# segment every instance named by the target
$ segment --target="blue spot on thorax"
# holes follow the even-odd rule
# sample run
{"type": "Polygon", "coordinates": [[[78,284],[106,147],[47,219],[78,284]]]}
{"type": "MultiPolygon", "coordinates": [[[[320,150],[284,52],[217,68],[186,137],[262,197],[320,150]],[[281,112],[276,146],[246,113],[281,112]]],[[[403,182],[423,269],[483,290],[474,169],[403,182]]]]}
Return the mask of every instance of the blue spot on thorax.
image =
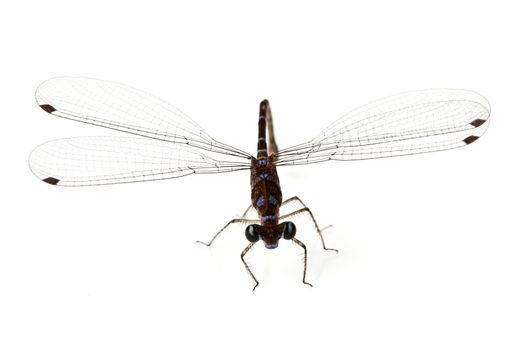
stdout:
{"type": "Polygon", "coordinates": [[[276,204],[277,206],[277,201],[275,197],[271,195],[270,194],[269,201],[270,203],[275,206],[276,204]]]}
{"type": "Polygon", "coordinates": [[[277,185],[279,185],[279,179],[272,176],[265,172],[263,172],[256,177],[255,178],[252,184],[251,183],[252,188],[254,187],[260,182],[264,180],[272,182],[277,185]]]}
{"type": "Polygon", "coordinates": [[[273,221],[277,220],[275,215],[265,215],[267,216],[262,216],[261,219],[262,222],[273,221]]]}
{"type": "Polygon", "coordinates": [[[257,205],[255,206],[260,207],[264,205],[264,198],[265,197],[261,196],[257,199],[256,204],[257,205]]]}

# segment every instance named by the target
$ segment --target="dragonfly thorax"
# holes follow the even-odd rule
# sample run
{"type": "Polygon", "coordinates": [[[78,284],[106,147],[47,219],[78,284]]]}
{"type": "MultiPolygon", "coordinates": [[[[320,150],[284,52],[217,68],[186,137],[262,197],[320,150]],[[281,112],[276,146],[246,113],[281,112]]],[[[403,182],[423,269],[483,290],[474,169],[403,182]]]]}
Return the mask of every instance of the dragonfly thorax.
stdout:
{"type": "Polygon", "coordinates": [[[282,203],[282,193],[280,187],[279,179],[276,168],[274,164],[274,160],[272,156],[264,159],[265,162],[262,166],[256,158],[252,158],[251,179],[251,188],[252,186],[251,197],[252,205],[256,210],[263,226],[272,226],[277,225],[279,216],[279,208],[282,203]]]}

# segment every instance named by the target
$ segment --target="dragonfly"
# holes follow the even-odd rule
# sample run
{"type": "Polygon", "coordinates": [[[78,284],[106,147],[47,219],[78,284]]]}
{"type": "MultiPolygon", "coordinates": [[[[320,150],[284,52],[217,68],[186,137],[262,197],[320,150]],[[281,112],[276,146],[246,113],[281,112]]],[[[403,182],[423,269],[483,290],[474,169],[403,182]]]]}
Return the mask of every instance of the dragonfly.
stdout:
{"type": "Polygon", "coordinates": [[[279,149],[274,134],[271,107],[266,99],[259,104],[257,149],[256,156],[215,139],[198,124],[180,110],[158,98],[140,90],[119,83],[80,77],[58,77],[43,82],[36,90],[36,101],[45,112],[52,115],[123,132],[127,136],[102,136],[67,138],[47,142],[34,149],[29,158],[30,168],[37,177],[48,184],[60,186],[89,186],[126,183],[177,178],[194,174],[212,174],[250,170],[251,203],[242,216],[231,220],[208,242],[197,241],[209,247],[231,224],[244,224],[248,244],[241,254],[241,261],[255,283],[253,290],[260,284],[245,260],[246,254],[261,240],[267,249],[276,249],[281,240],[290,241],[298,245],[304,253],[302,283],[312,286],[306,281],[307,269],[307,248],[296,236],[297,228],[290,219],[298,215],[306,215],[312,220],[324,250],[338,250],[326,247],[322,230],[308,207],[297,195],[283,201],[277,167],[303,165],[329,161],[348,161],[374,159],[440,151],[469,145],[478,139],[489,126],[490,105],[484,97],[470,90],[434,89],[407,92],[380,99],[355,109],[336,120],[310,140],[291,147],[279,149]],[[281,215],[280,210],[294,202],[300,209],[281,215]],[[248,219],[248,213],[253,210],[257,212],[258,220],[248,219]]]}

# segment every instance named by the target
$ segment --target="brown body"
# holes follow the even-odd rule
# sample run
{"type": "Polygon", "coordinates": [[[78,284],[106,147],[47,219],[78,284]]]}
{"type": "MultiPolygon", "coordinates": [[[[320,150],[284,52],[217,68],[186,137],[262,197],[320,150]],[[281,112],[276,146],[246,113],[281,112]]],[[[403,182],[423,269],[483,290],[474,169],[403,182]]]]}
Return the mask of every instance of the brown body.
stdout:
{"type": "Polygon", "coordinates": [[[258,132],[257,157],[251,157],[251,205],[245,212],[242,218],[233,219],[214,236],[209,243],[199,242],[208,246],[231,224],[236,223],[249,224],[245,231],[246,238],[250,242],[241,254],[241,259],[251,277],[256,282],[254,289],[258,286],[258,282],[244,258],[244,257],[257,242],[262,240],[266,248],[271,249],[277,248],[280,239],[294,242],[304,250],[304,257],[303,283],[312,286],[306,280],[307,253],[306,246],[299,240],[295,238],[296,228],[293,222],[285,220],[296,215],[308,214],[313,221],[325,250],[335,250],[326,247],[319,227],[311,212],[297,196],[293,197],[283,201],[278,174],[276,168],[276,162],[278,158],[278,149],[275,140],[271,110],[267,100],[263,100],[260,105],[258,132]],[[298,202],[302,208],[280,217],[280,207],[292,202],[298,202]],[[246,219],[247,214],[252,207],[258,212],[259,220],[246,219]]]}
{"type": "Polygon", "coordinates": [[[258,162],[260,161],[252,157],[251,178],[251,188],[252,186],[251,196],[252,204],[257,211],[263,226],[272,226],[278,224],[279,208],[282,203],[282,194],[276,167],[274,163],[274,155],[268,157],[265,162],[258,162]]]}
{"type": "Polygon", "coordinates": [[[274,163],[277,158],[277,146],[274,138],[271,112],[268,101],[264,100],[260,104],[258,131],[257,158],[252,158],[251,175],[251,201],[259,216],[261,224],[253,227],[257,235],[264,241],[267,248],[272,249],[277,247],[279,239],[283,237],[283,225],[279,225],[279,209],[282,203],[282,194],[276,167],[274,163]],[[267,142],[267,130],[269,142],[267,142]]]}

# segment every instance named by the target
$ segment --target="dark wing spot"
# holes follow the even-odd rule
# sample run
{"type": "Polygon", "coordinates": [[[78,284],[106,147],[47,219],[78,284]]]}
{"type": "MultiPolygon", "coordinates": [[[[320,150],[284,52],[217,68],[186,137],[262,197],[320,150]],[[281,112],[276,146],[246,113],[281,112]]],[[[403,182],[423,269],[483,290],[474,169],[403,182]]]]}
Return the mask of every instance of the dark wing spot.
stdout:
{"type": "Polygon", "coordinates": [[[485,123],[486,121],[486,119],[478,119],[480,118],[476,119],[469,124],[477,128],[478,127],[485,123]]]}
{"type": "Polygon", "coordinates": [[[44,104],[39,106],[45,111],[49,113],[52,113],[57,110],[52,106],[48,104],[44,104]]]}
{"type": "Polygon", "coordinates": [[[473,142],[479,138],[480,137],[476,136],[472,135],[473,136],[470,136],[464,139],[463,142],[468,145],[469,144],[473,142]]]}
{"type": "Polygon", "coordinates": [[[48,178],[43,179],[43,181],[49,184],[53,185],[57,185],[60,180],[52,177],[48,177],[48,178]]]}

